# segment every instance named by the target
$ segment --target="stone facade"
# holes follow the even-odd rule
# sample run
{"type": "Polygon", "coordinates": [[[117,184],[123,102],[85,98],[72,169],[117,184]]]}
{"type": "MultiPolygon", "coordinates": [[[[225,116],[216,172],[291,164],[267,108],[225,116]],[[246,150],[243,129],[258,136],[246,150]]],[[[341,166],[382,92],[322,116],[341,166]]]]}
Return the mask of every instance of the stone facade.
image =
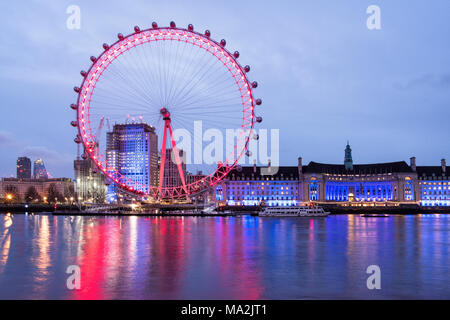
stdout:
{"type": "Polygon", "coordinates": [[[67,200],[68,202],[73,195],[74,185],[70,178],[36,179],[27,179],[7,178],[3,178],[0,182],[0,199],[7,199],[7,195],[11,193],[11,190],[14,190],[13,195],[12,202],[25,202],[25,197],[30,187],[34,187],[41,199],[45,201],[48,195],[48,190],[52,184],[55,186],[55,190],[62,196],[62,199],[58,199],[59,203],[67,200]]]}
{"type": "Polygon", "coordinates": [[[441,166],[416,166],[416,158],[412,157],[409,165],[404,161],[370,164],[353,164],[350,146],[346,146],[344,164],[327,164],[311,162],[307,165],[303,165],[302,158],[298,158],[298,165],[294,167],[256,167],[243,167],[232,171],[225,181],[218,185],[215,192],[217,201],[222,204],[233,205],[259,205],[263,202],[268,206],[283,205],[296,205],[309,202],[334,204],[363,205],[384,205],[417,204],[424,206],[450,206],[450,168],[446,166],[445,159],[441,160],[441,166]]]}

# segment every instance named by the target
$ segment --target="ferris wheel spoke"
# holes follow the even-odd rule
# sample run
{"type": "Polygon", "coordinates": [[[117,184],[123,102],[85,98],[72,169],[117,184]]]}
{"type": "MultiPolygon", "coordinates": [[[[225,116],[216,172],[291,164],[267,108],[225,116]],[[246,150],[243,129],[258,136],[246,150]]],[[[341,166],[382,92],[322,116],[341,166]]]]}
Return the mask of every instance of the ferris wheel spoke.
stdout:
{"type": "Polygon", "coordinates": [[[207,55],[206,51],[204,49],[200,54],[196,62],[195,67],[192,67],[192,70],[194,70],[194,75],[193,73],[190,77],[186,77],[186,81],[182,84],[174,94],[172,100],[174,105],[176,106],[176,102],[178,98],[178,97],[183,95],[186,89],[198,75],[199,74],[201,73],[202,69],[200,66],[204,65],[203,60],[207,55]]]}
{"type": "Polygon", "coordinates": [[[105,94],[96,94],[100,96],[105,99],[118,99],[122,101],[139,101],[141,104],[146,105],[148,104],[148,101],[135,91],[130,89],[126,85],[122,86],[119,83],[119,81],[114,81],[114,84],[109,88],[100,84],[96,89],[105,94]]]}
{"type": "MultiPolygon", "coordinates": [[[[171,75],[169,83],[170,83],[170,87],[168,95],[168,99],[167,104],[171,106],[172,104],[172,100],[174,92],[176,88],[176,83],[180,81],[179,78],[180,77],[179,70],[179,64],[182,59],[180,58],[183,57],[185,51],[186,45],[182,45],[181,44],[181,42],[177,42],[177,48],[175,56],[175,63],[172,69],[172,75],[171,75]],[[182,46],[181,51],[181,56],[179,57],[180,44],[181,45],[182,46]]],[[[188,63],[184,63],[185,66],[188,63]]]]}
{"type": "Polygon", "coordinates": [[[150,96],[151,96],[154,103],[155,103],[155,93],[153,89],[155,85],[154,81],[151,76],[153,73],[151,69],[150,68],[150,64],[146,55],[145,52],[141,53],[143,50],[141,47],[137,47],[135,51],[137,56],[138,56],[136,60],[139,65],[139,67],[138,67],[142,74],[142,77],[146,85],[146,90],[150,96]]]}
{"type": "Polygon", "coordinates": [[[219,103],[232,103],[236,102],[236,98],[230,98],[227,94],[219,95],[214,98],[219,98],[220,100],[211,101],[212,93],[207,94],[209,95],[205,95],[201,97],[199,97],[195,100],[187,101],[184,104],[180,104],[178,109],[184,110],[195,109],[200,109],[203,107],[213,106],[218,104],[219,103]]]}
{"type": "Polygon", "coordinates": [[[182,106],[188,104],[188,105],[192,104],[192,101],[197,102],[202,99],[219,98],[219,96],[234,95],[234,99],[236,94],[236,89],[232,88],[231,84],[220,84],[220,82],[216,89],[212,86],[205,88],[198,88],[194,89],[188,94],[187,94],[177,102],[177,106],[182,106]]]}
{"type": "MultiPolygon", "coordinates": [[[[150,97],[150,89],[145,86],[145,82],[139,70],[139,68],[135,68],[135,72],[127,72],[130,74],[130,78],[133,82],[137,90],[139,87],[139,93],[146,99],[151,101],[155,100],[150,97]]],[[[127,64],[131,66],[134,64],[128,60],[130,60],[129,55],[124,54],[126,55],[123,55],[123,59],[119,60],[120,63],[124,64],[126,59],[127,64]]]]}
{"type": "Polygon", "coordinates": [[[91,99],[91,102],[94,108],[92,109],[106,113],[110,110],[118,111],[123,113],[126,110],[136,110],[141,112],[148,111],[147,105],[142,104],[138,101],[128,99],[124,100],[120,99],[111,99],[107,97],[104,98],[99,96],[94,97],[96,98],[91,99]]]}
{"type": "Polygon", "coordinates": [[[233,85],[235,89],[235,84],[232,80],[230,84],[231,77],[227,74],[224,75],[222,72],[215,72],[217,71],[211,68],[217,67],[217,63],[210,67],[206,68],[207,72],[206,72],[199,77],[196,82],[192,82],[188,90],[186,90],[186,94],[183,96],[182,101],[178,101],[177,103],[182,104],[185,100],[189,100],[194,94],[194,88],[199,89],[197,88],[204,89],[212,89],[217,92],[221,92],[219,86],[223,83],[229,84],[227,85],[233,85]],[[203,88],[199,86],[200,84],[207,87],[203,88]],[[221,78],[221,82],[217,80],[221,78]],[[216,77],[212,79],[211,77],[216,77]]]}
{"type": "MultiPolygon", "coordinates": [[[[172,92],[171,93],[171,100],[167,103],[170,103],[170,106],[173,106],[173,99],[178,95],[178,91],[191,80],[190,77],[186,76],[190,73],[187,71],[193,70],[193,65],[191,62],[194,56],[194,53],[198,53],[197,51],[197,47],[193,45],[190,45],[187,54],[183,56],[185,61],[184,61],[183,65],[185,65],[183,67],[177,74],[180,78],[177,80],[178,86],[175,86],[175,80],[174,83],[174,88],[172,92]]],[[[182,46],[184,48],[188,45],[186,44],[182,46]]],[[[200,57],[197,61],[198,64],[200,60],[201,61],[200,57]]],[[[206,53],[204,52],[199,52],[204,55],[206,53]]],[[[199,56],[198,54],[196,55],[199,56]]]]}
{"type": "Polygon", "coordinates": [[[192,88],[196,87],[197,85],[201,83],[201,82],[208,73],[211,72],[210,68],[217,62],[213,60],[203,68],[205,68],[205,69],[202,73],[198,72],[193,78],[193,79],[194,80],[189,83],[187,83],[186,87],[182,90],[178,96],[177,95],[176,105],[180,104],[185,100],[186,100],[189,95],[192,91],[192,88]],[[182,96],[181,101],[180,100],[180,96],[181,98],[182,96]]]}
{"type": "MultiPolygon", "coordinates": [[[[142,80],[142,76],[140,76],[138,72],[130,72],[130,76],[127,80],[126,76],[122,76],[121,72],[118,72],[122,77],[123,82],[128,86],[130,86],[148,103],[152,101],[154,105],[158,104],[158,100],[156,97],[152,97],[151,94],[152,92],[145,86],[145,82],[142,80]]],[[[119,60],[119,64],[120,63],[124,64],[125,60],[119,60]]]]}
{"type": "MultiPolygon", "coordinates": [[[[142,101],[146,104],[149,104],[151,100],[154,103],[152,99],[151,98],[149,99],[147,95],[142,93],[140,89],[138,87],[134,86],[132,81],[127,80],[125,76],[118,70],[114,70],[114,67],[109,70],[111,71],[110,75],[115,76],[121,80],[122,81],[118,81],[114,79],[109,81],[108,82],[109,85],[117,88],[111,88],[111,89],[117,96],[117,92],[121,92],[120,88],[121,88],[127,91],[130,95],[135,97],[142,101]]],[[[105,89],[105,91],[107,90],[109,89],[105,89]]]]}

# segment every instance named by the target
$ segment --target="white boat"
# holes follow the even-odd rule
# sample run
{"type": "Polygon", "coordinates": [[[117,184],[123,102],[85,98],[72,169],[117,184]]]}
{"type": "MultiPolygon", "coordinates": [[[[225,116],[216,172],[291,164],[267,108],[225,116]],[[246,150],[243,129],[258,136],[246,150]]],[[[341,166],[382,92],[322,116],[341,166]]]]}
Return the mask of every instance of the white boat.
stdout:
{"type": "Polygon", "coordinates": [[[328,216],[331,212],[327,212],[321,207],[297,206],[273,206],[271,207],[264,207],[266,208],[257,215],[262,216],[286,217],[324,217],[328,216]]]}
{"type": "Polygon", "coordinates": [[[215,205],[210,205],[206,207],[205,206],[201,212],[203,214],[217,214],[216,208],[215,205]]]}

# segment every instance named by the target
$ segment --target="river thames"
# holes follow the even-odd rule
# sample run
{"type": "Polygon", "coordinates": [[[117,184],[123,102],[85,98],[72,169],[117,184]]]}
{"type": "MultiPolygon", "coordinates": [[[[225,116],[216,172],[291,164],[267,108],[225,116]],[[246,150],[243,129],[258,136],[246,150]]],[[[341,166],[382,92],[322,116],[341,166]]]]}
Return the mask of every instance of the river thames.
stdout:
{"type": "Polygon", "coordinates": [[[242,216],[236,217],[105,217],[54,216],[50,214],[0,214],[0,299],[415,299],[450,299],[450,215],[391,216],[387,218],[368,218],[352,215],[339,215],[326,218],[281,218],[242,216]],[[369,276],[365,271],[369,265],[378,265],[381,271],[381,290],[369,290],[365,282],[369,276]],[[66,285],[67,268],[72,265],[80,266],[81,273],[81,290],[69,290],[66,285]]]}

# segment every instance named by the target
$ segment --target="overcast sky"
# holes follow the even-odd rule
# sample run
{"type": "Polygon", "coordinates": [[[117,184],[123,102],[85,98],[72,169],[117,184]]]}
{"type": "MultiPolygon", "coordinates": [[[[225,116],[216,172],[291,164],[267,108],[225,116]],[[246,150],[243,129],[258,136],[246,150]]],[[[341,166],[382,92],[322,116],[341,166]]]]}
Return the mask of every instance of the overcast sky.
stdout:
{"type": "Polygon", "coordinates": [[[252,65],[251,80],[258,80],[257,96],[264,100],[260,112],[264,119],[261,128],[280,128],[280,163],[286,165],[296,165],[298,155],[309,161],[343,163],[345,143],[350,140],[355,164],[407,160],[416,155],[418,165],[439,165],[440,158],[450,158],[450,1],[383,1],[379,0],[305,1],[135,1],[49,1],[1,1],[0,82],[1,109],[0,128],[0,176],[15,176],[15,161],[18,156],[42,157],[52,176],[73,176],[73,160],[76,154],[76,146],[73,142],[76,132],[69,124],[76,114],[68,107],[77,100],[72,88],[81,82],[79,71],[90,66],[89,56],[100,54],[102,43],[114,43],[117,32],[130,33],[135,24],[147,29],[153,20],[164,26],[174,19],[179,27],[192,23],[197,30],[211,29],[213,39],[227,39],[227,49],[240,51],[240,63],[252,65]],[[81,12],[81,29],[71,31],[66,27],[67,7],[72,4],[79,5],[81,12]],[[368,30],[366,9],[371,3],[381,7],[381,30],[368,30]]]}

